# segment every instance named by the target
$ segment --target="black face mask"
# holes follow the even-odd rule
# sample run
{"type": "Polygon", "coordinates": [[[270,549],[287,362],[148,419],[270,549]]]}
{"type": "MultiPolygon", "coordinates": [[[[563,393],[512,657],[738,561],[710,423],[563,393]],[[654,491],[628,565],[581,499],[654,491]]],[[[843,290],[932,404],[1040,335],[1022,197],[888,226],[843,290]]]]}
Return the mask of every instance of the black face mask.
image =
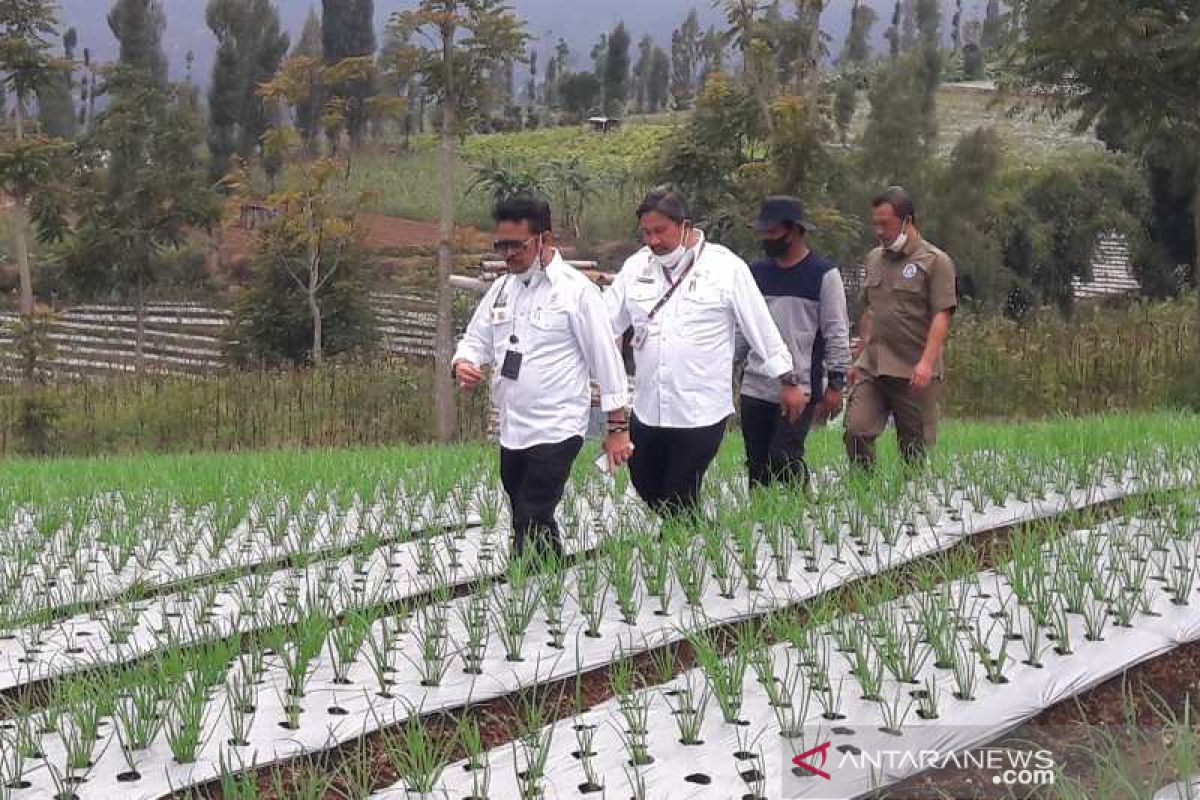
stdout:
{"type": "Polygon", "coordinates": [[[790,235],[785,234],[784,236],[774,239],[767,239],[762,241],[762,246],[765,253],[768,257],[775,258],[779,258],[785,256],[791,248],[791,240],[790,235]]]}

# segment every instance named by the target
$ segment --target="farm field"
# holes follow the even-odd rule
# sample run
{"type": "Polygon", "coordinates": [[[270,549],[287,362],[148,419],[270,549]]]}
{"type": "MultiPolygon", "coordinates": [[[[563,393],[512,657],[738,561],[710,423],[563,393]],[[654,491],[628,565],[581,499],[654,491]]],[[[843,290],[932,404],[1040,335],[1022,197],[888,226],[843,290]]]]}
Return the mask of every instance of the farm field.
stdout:
{"type": "MultiPolygon", "coordinates": [[[[0,798],[312,797],[473,798],[600,797],[857,797],[920,772],[847,765],[847,752],[973,748],[1134,665],[1165,657],[1199,639],[1200,422],[1192,415],[1111,415],[1015,425],[951,423],[927,471],[906,473],[890,446],[879,475],[847,476],[836,430],[815,433],[809,451],[816,474],[815,495],[746,492],[739,440],[730,437],[706,486],[707,522],[661,524],[647,515],[623,481],[602,476],[582,454],[560,510],[568,554],[561,559],[509,555],[505,506],[491,449],[479,446],[5,462],[0,512],[0,798]],[[832,779],[812,778],[790,759],[828,741],[839,749],[832,779]]],[[[1179,762],[1167,781],[1189,777],[1179,762]]]]}
{"type": "MultiPolygon", "coordinates": [[[[485,229],[490,227],[488,193],[471,189],[474,177],[470,166],[496,159],[509,165],[529,169],[542,168],[554,161],[580,160],[596,194],[588,205],[586,236],[593,241],[633,241],[632,210],[651,182],[650,174],[664,142],[669,140],[674,126],[687,117],[679,114],[631,119],[622,131],[600,136],[579,125],[509,133],[466,136],[461,149],[463,164],[456,177],[459,222],[485,229]]],[[[995,93],[948,84],[938,94],[941,151],[947,155],[961,135],[982,126],[995,127],[1013,155],[1021,162],[1042,162],[1057,154],[1097,150],[1100,144],[1091,136],[1074,134],[1069,121],[1028,114],[1009,114],[1007,106],[995,103],[995,93]]],[[[439,196],[429,188],[439,185],[438,151],[432,135],[413,137],[410,152],[368,152],[356,157],[348,190],[352,195],[367,191],[369,208],[379,213],[418,220],[436,220],[439,196]]],[[[851,128],[851,138],[859,136],[866,125],[870,105],[863,96],[851,128]]]]}

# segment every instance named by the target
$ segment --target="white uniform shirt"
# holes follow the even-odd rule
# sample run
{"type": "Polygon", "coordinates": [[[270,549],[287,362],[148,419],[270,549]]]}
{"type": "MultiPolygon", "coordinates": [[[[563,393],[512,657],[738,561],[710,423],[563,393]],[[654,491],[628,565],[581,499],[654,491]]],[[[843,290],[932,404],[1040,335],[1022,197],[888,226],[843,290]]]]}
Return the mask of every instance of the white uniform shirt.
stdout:
{"type": "Polygon", "coordinates": [[[623,362],[613,339],[601,292],[591,281],[563,261],[557,250],[551,263],[527,276],[507,276],[496,281],[484,296],[456,350],[453,361],[466,361],[478,366],[492,365],[492,399],[500,411],[500,445],[507,449],[522,450],[536,445],[557,443],[587,433],[592,399],[590,377],[599,383],[602,409],[607,412],[629,406],[628,383],[623,362]],[[510,348],[523,354],[519,377],[514,381],[501,376],[501,367],[510,348]]]}
{"type": "Polygon", "coordinates": [[[633,409],[639,421],[654,427],[693,428],[712,426],[734,414],[732,379],[736,340],[739,329],[759,359],[757,366],[765,375],[781,376],[793,370],[793,359],[745,262],[724,246],[704,242],[703,233],[697,232],[703,253],[680,287],[651,322],[648,315],[671,286],[662,266],[647,247],[630,257],[605,295],[614,332],[619,337],[630,327],[646,329],[646,342],[634,350],[637,378],[633,409]]]}

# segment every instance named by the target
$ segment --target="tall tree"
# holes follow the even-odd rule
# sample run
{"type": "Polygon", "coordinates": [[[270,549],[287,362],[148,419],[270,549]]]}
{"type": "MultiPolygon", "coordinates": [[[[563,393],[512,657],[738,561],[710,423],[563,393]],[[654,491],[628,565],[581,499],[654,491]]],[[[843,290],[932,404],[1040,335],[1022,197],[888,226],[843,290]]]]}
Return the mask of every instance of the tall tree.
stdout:
{"type": "Polygon", "coordinates": [[[209,147],[211,158],[210,179],[217,180],[229,173],[229,158],[235,154],[245,161],[260,153],[261,141],[269,123],[268,111],[257,88],[276,74],[290,44],[289,36],[282,31],[277,7],[272,0],[209,0],[205,20],[219,42],[209,95],[210,130],[209,147]]]}
{"type": "Polygon", "coordinates": [[[1002,13],[1000,0],[988,0],[984,19],[981,43],[982,48],[986,51],[992,50],[999,46],[1004,36],[1004,21],[1002,13]]]}
{"type": "Polygon", "coordinates": [[[630,67],[630,49],[631,39],[623,22],[619,22],[609,37],[605,56],[604,83],[604,111],[607,116],[618,117],[624,115],[629,93],[630,67]]]}
{"type": "Polygon", "coordinates": [[[54,138],[71,139],[75,137],[77,126],[76,114],[74,104],[74,51],[77,41],[75,29],[71,28],[63,35],[63,59],[58,63],[59,80],[50,80],[37,88],[37,101],[39,122],[44,133],[54,138]]]}
{"type": "Polygon", "coordinates": [[[203,139],[196,111],[176,88],[161,86],[149,61],[139,60],[140,66],[121,64],[109,71],[110,103],[97,121],[96,131],[87,143],[92,167],[85,171],[76,199],[77,226],[66,262],[76,284],[90,291],[132,295],[136,316],[136,361],[139,372],[145,368],[146,292],[156,282],[164,252],[184,245],[189,229],[213,226],[220,215],[220,204],[208,185],[198,153],[203,139]],[[102,153],[112,153],[111,164],[122,164],[123,174],[115,178],[103,162],[102,153]]]}
{"type": "Polygon", "coordinates": [[[1016,78],[1016,88],[1034,90],[1051,100],[1060,113],[1076,115],[1076,128],[1086,130],[1099,119],[1111,130],[1120,132],[1120,146],[1139,155],[1170,154],[1166,161],[1178,187],[1187,187],[1192,221],[1190,256],[1195,286],[1200,287],[1200,163],[1200,117],[1196,110],[1196,87],[1200,85],[1200,41],[1194,4],[1182,4],[1174,0],[1145,0],[1133,6],[1122,0],[1020,0],[1011,4],[1014,15],[1021,25],[1019,43],[1008,64],[1016,78]]]}
{"type": "MultiPolygon", "coordinates": [[[[374,0],[323,0],[322,40],[324,60],[328,64],[335,64],[353,58],[373,57],[378,46],[374,25],[374,0]]],[[[346,128],[352,143],[356,144],[361,140],[368,121],[367,111],[369,98],[376,92],[370,77],[351,81],[344,85],[332,87],[334,96],[341,99],[346,110],[346,128]]]]}
{"type": "Polygon", "coordinates": [[[643,36],[638,45],[638,58],[633,68],[633,103],[635,110],[639,113],[645,113],[648,104],[649,82],[655,45],[652,37],[647,34],[643,36]]]}
{"type": "Polygon", "coordinates": [[[435,369],[435,400],[438,438],[443,441],[453,439],[457,426],[454,387],[450,368],[453,346],[453,305],[454,291],[449,282],[452,267],[455,218],[455,176],[457,168],[457,137],[460,132],[460,115],[469,115],[484,88],[483,79],[489,69],[509,58],[519,59],[529,38],[522,22],[502,0],[421,0],[416,9],[392,14],[389,25],[401,30],[404,41],[417,41],[415,34],[419,31],[429,46],[414,46],[426,90],[440,104],[441,185],[438,260],[438,309],[435,369]]]}
{"type": "Polygon", "coordinates": [[[839,60],[840,69],[834,103],[834,117],[843,146],[847,143],[850,127],[857,110],[859,92],[866,83],[866,70],[870,56],[870,32],[878,18],[874,9],[859,0],[855,0],[846,39],[839,60]]]}
{"type": "MultiPolygon", "coordinates": [[[[311,91],[296,109],[296,126],[301,136],[307,152],[311,155],[316,147],[316,138],[321,129],[320,121],[324,99],[317,91],[311,91]]],[[[298,40],[292,51],[291,56],[311,59],[319,61],[323,56],[323,32],[321,19],[313,8],[310,8],[298,40]]]]}
{"type": "Polygon", "coordinates": [[[646,101],[647,109],[650,113],[656,113],[662,111],[665,107],[669,96],[671,68],[670,59],[666,52],[660,47],[655,46],[652,54],[648,80],[646,101]]]}
{"type": "Polygon", "coordinates": [[[119,43],[119,62],[132,70],[140,71],[160,88],[165,89],[168,82],[168,61],[162,47],[162,38],[167,22],[165,12],[159,0],[116,0],[107,18],[110,30],[119,43]]]}
{"type": "Polygon", "coordinates": [[[672,78],[672,92],[675,108],[682,109],[690,108],[696,95],[696,78],[698,66],[701,34],[698,16],[694,8],[687,16],[681,26],[673,32],[671,48],[672,78]]]}
{"type": "Polygon", "coordinates": [[[821,29],[821,17],[826,5],[826,0],[796,0],[794,27],[798,44],[796,58],[795,72],[798,94],[814,102],[820,88],[821,63],[825,55],[821,29]]]}
{"type": "Polygon", "coordinates": [[[890,26],[885,33],[885,38],[889,44],[889,55],[891,60],[895,60],[900,56],[902,42],[900,28],[902,13],[902,5],[901,0],[897,0],[894,7],[890,26]]]}

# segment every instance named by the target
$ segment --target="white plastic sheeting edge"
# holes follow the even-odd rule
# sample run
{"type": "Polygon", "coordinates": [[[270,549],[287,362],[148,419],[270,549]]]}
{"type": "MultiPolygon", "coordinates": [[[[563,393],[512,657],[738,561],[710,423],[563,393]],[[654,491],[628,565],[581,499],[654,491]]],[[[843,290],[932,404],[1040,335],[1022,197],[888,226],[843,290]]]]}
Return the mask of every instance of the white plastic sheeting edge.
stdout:
{"type": "MultiPolygon", "coordinates": [[[[1152,607],[1157,616],[1139,614],[1128,629],[1109,624],[1099,641],[1087,641],[1082,617],[1071,614],[1069,625],[1072,654],[1063,655],[1047,650],[1040,669],[1023,663],[1024,650],[1015,642],[1007,652],[1006,684],[993,684],[981,678],[973,701],[956,699],[951,671],[935,668],[930,655],[914,684],[900,684],[888,678],[881,693],[885,703],[924,686],[926,677],[937,673],[938,719],[924,720],[911,710],[899,736],[885,732],[879,704],[861,699],[860,686],[828,633],[831,684],[843,687],[842,719],[827,722],[818,703],[812,699],[801,740],[784,740],[767,695],[750,667],[744,681],[744,704],[739,718],[750,723],[744,726],[725,723],[715,700],[710,701],[701,730],[702,745],[684,746],[662,690],[676,690],[689,685],[685,674],[666,686],[640,691],[650,696],[648,751],[654,762],[637,770],[645,782],[646,798],[689,798],[717,800],[755,796],[742,773],[765,766],[765,797],[787,800],[827,800],[862,797],[998,738],[1044,710],[1138,664],[1200,639],[1200,591],[1193,587],[1191,605],[1177,606],[1165,593],[1156,591],[1152,607]],[[792,765],[792,757],[831,742],[823,762],[818,754],[804,760],[829,774],[828,780],[792,765]],[[762,762],[746,759],[756,751],[762,762]]],[[[577,752],[576,724],[588,726],[594,731],[592,767],[610,792],[629,797],[632,768],[622,739],[625,726],[614,699],[581,716],[556,723],[541,785],[547,800],[600,796],[580,793],[585,777],[577,752]]],[[[971,614],[988,628],[991,614],[1014,608],[1029,619],[1004,577],[991,570],[978,575],[977,582],[952,583],[952,593],[970,592],[971,614]]],[[[490,768],[490,798],[522,797],[515,773],[526,765],[515,746],[505,745],[485,754],[490,768]]],[[[441,790],[421,797],[457,800],[473,796],[475,776],[462,761],[446,769],[441,790]]],[[[1037,758],[1001,762],[994,778],[1011,781],[1020,777],[1002,773],[1011,766],[1023,764],[1032,772],[1042,766],[1053,773],[1053,753],[1048,751],[1045,763],[1037,758]]],[[[412,800],[405,788],[399,786],[374,795],[382,800],[412,800]]],[[[997,625],[987,633],[991,652],[996,653],[1005,631],[997,625]]],[[[690,676],[692,686],[704,685],[704,672],[697,667],[690,676]]],[[[1179,800],[1199,795],[1159,794],[1154,800],[1179,800]]],[[[1200,536],[1186,543],[1194,563],[1200,536]]],[[[1079,540],[1109,531],[1109,525],[1096,532],[1076,532],[1079,540]]],[[[777,665],[790,643],[773,647],[777,665]]],[[[1106,550],[1100,559],[1102,571],[1107,557],[1121,558],[1106,550]]]]}

